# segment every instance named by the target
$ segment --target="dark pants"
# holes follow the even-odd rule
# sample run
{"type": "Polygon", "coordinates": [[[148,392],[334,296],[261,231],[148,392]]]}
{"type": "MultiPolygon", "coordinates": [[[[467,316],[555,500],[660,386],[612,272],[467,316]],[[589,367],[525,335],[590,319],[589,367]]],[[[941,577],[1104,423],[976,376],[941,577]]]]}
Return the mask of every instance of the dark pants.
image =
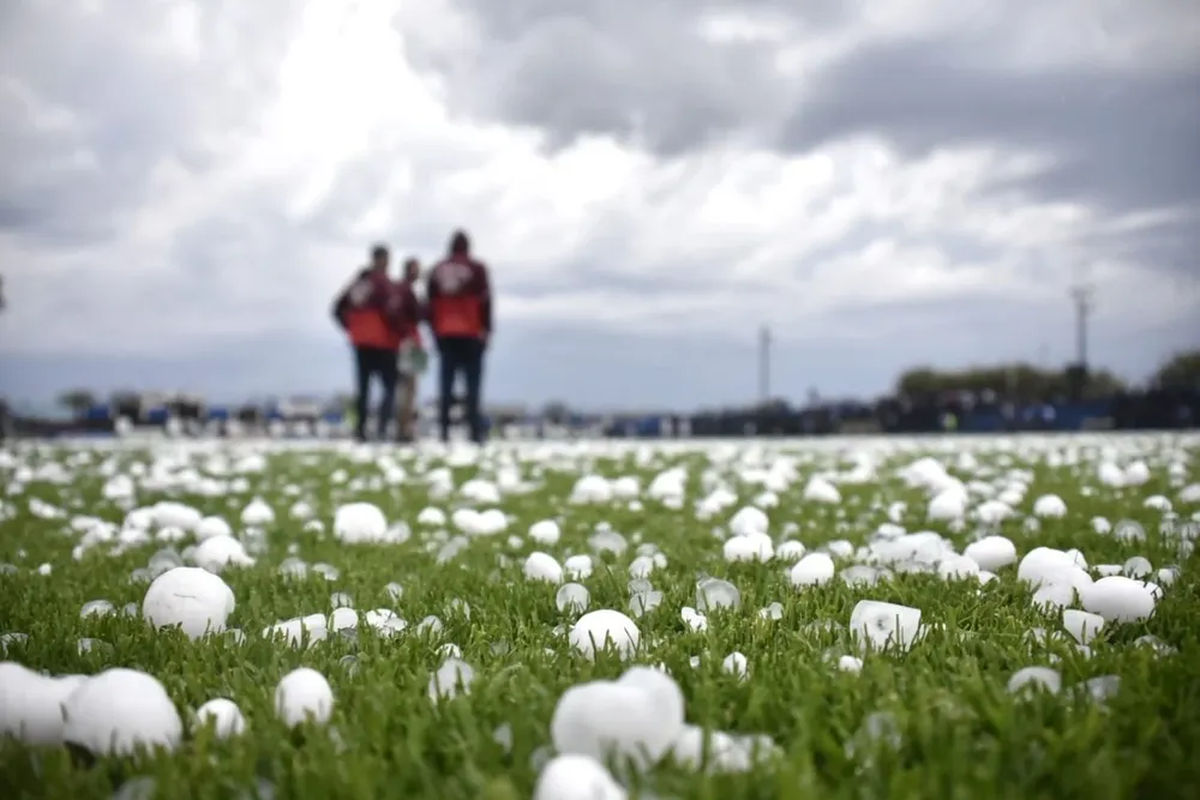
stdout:
{"type": "Polygon", "coordinates": [[[394,416],[395,398],[397,379],[397,352],[389,349],[370,347],[355,347],[356,373],[356,439],[365,440],[369,408],[369,397],[371,377],[378,376],[383,388],[383,397],[379,408],[378,433],[380,439],[386,437],[389,425],[394,416]]]}
{"type": "Polygon", "coordinates": [[[481,390],[485,344],[479,339],[466,337],[442,337],[437,342],[439,354],[439,420],[441,441],[445,442],[449,439],[450,411],[453,401],[453,391],[457,376],[462,373],[466,387],[464,415],[469,427],[472,441],[482,445],[484,439],[483,422],[480,410],[481,390]]]}

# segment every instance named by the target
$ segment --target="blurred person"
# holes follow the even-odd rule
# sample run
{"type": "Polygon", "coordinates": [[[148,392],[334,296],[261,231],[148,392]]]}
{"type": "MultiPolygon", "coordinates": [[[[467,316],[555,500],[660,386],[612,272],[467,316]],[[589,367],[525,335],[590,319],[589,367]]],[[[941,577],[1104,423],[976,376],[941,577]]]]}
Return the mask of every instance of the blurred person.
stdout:
{"type": "Polygon", "coordinates": [[[394,415],[398,352],[406,327],[414,323],[417,315],[395,283],[388,276],[390,253],[385,245],[376,245],[371,250],[370,265],[362,269],[334,301],[333,312],[334,319],[345,332],[354,350],[356,370],[356,392],[354,426],[356,440],[366,442],[369,412],[368,405],[371,380],[374,376],[380,380],[383,391],[377,422],[379,439],[386,437],[389,425],[394,415]]]}
{"type": "Polygon", "coordinates": [[[453,234],[447,256],[433,267],[428,276],[426,294],[427,319],[433,334],[439,358],[438,384],[439,394],[438,402],[440,437],[443,442],[448,441],[454,384],[459,374],[463,376],[466,388],[463,406],[472,441],[482,445],[484,437],[483,422],[480,407],[484,357],[493,329],[493,307],[488,268],[472,257],[470,241],[466,233],[460,230],[453,234]]]}
{"type": "MultiPolygon", "coordinates": [[[[416,438],[417,402],[419,380],[427,366],[427,356],[420,330],[419,319],[414,316],[402,339],[399,352],[398,367],[399,380],[398,441],[411,444],[416,438]]],[[[419,260],[410,257],[404,264],[404,272],[399,285],[405,303],[411,308],[419,309],[421,305],[416,292],[421,270],[419,260]]]]}

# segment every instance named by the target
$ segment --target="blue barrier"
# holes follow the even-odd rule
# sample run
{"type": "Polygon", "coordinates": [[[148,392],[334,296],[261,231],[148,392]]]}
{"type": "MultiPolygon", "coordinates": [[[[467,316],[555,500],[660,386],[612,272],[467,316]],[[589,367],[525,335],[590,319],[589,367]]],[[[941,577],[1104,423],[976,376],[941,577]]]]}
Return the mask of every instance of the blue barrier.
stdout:
{"type": "Polygon", "coordinates": [[[97,404],[89,407],[84,414],[84,419],[89,422],[102,422],[112,419],[112,411],[109,405],[105,404],[97,404]]]}

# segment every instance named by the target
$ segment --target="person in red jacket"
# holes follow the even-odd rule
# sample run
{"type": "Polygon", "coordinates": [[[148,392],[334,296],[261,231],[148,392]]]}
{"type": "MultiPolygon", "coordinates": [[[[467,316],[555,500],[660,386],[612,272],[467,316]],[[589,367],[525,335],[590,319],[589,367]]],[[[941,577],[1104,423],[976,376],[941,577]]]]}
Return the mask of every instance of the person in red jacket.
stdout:
{"type": "MultiPolygon", "coordinates": [[[[415,440],[415,431],[417,416],[416,402],[419,378],[425,367],[425,352],[418,317],[414,315],[401,340],[399,359],[399,379],[398,440],[403,443],[409,443],[415,440]]],[[[403,296],[403,300],[410,308],[419,309],[421,304],[416,295],[416,283],[420,276],[420,262],[415,258],[410,258],[405,261],[404,275],[399,284],[399,290],[403,296]]]]}
{"type": "Polygon", "coordinates": [[[371,250],[371,264],[360,271],[354,279],[335,299],[333,317],[346,333],[355,353],[356,375],[356,404],[355,437],[365,442],[371,377],[377,377],[382,385],[383,396],[379,411],[378,424],[379,438],[384,438],[394,415],[398,350],[406,329],[418,318],[416,310],[387,274],[390,258],[387,246],[377,245],[371,250]]]}
{"type": "Polygon", "coordinates": [[[488,268],[471,256],[470,241],[465,232],[459,230],[452,236],[448,256],[432,268],[428,277],[426,296],[426,316],[434,337],[439,356],[439,417],[440,435],[443,442],[448,440],[455,379],[461,373],[466,384],[465,414],[473,441],[482,445],[484,437],[483,422],[480,408],[484,355],[493,330],[493,305],[488,268]]]}

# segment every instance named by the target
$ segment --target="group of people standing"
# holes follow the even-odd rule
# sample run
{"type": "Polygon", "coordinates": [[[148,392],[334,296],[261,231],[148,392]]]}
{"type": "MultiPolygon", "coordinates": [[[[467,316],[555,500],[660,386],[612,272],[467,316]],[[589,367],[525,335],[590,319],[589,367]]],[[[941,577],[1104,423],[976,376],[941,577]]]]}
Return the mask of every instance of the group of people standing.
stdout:
{"type": "Polygon", "coordinates": [[[356,373],[355,436],[360,441],[368,441],[370,385],[377,378],[383,393],[375,426],[379,440],[387,439],[394,420],[397,441],[410,442],[416,438],[417,406],[417,384],[427,362],[427,351],[420,327],[427,326],[438,356],[438,419],[441,441],[448,441],[455,383],[460,373],[465,383],[463,410],[472,441],[482,444],[486,432],[480,406],[484,360],[493,327],[493,306],[488,268],[472,256],[470,240],[464,231],[454,233],[446,256],[427,271],[423,301],[417,291],[422,269],[416,257],[407,259],[399,281],[389,276],[390,252],[386,245],[377,245],[371,249],[369,266],[362,268],[334,300],[333,315],[354,348],[356,373]]]}

